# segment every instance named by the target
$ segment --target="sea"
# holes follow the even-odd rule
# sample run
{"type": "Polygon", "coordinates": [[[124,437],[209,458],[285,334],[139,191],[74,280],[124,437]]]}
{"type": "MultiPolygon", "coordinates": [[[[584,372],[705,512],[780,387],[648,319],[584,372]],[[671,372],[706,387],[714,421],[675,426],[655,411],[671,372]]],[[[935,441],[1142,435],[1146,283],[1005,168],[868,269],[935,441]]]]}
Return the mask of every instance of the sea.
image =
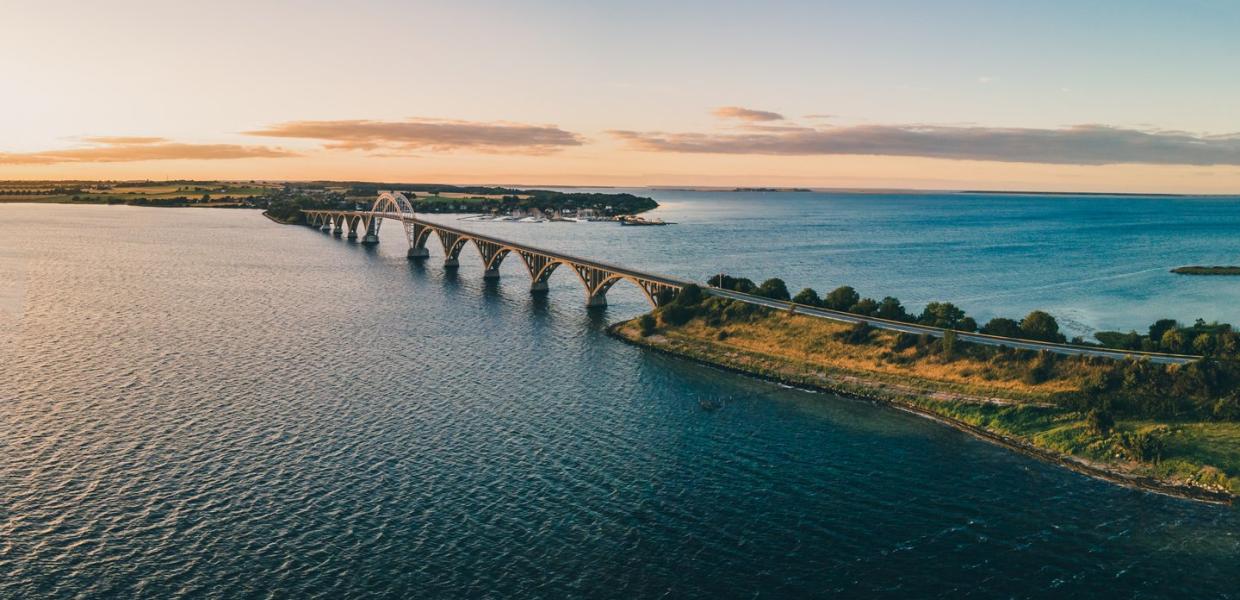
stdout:
{"type": "MultiPolygon", "coordinates": [[[[648,310],[641,292],[624,281],[608,292],[609,306],[587,310],[582,286],[567,268],[553,275],[549,294],[533,296],[520,258],[506,258],[498,281],[484,280],[476,250],[466,247],[457,270],[445,269],[436,239],[429,260],[409,261],[400,225],[388,222],[374,248],[305,227],[278,225],[252,210],[11,204],[0,210],[0,598],[1067,598],[1235,598],[1240,591],[1240,511],[1104,483],[1015,453],[919,417],[858,400],[791,389],[644,351],[606,336],[606,326],[648,310]]],[[[1071,335],[1145,329],[1156,318],[1240,322],[1240,278],[1179,276],[1168,271],[1184,264],[1240,264],[1240,198],[638,190],[662,204],[649,215],[674,225],[624,228],[613,223],[494,223],[430,217],[495,236],[653,272],[700,280],[721,272],[759,280],[780,276],[792,290],[852,285],[865,297],[896,296],[914,311],[932,300],[952,301],[979,320],[1048,310],[1071,335]]]]}

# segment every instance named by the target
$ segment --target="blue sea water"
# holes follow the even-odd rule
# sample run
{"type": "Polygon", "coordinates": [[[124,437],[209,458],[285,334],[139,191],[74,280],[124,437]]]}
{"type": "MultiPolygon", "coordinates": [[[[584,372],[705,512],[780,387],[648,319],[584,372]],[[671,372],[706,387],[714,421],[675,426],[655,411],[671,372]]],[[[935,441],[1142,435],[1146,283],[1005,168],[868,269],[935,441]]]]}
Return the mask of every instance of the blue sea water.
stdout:
{"type": "MultiPolygon", "coordinates": [[[[556,273],[548,297],[531,297],[519,260],[505,261],[500,282],[484,282],[471,248],[457,273],[441,269],[438,248],[425,264],[407,261],[397,227],[385,226],[378,248],[366,248],[307,228],[278,226],[252,211],[7,205],[0,227],[0,533],[0,598],[344,598],[371,597],[466,598],[1144,597],[1234,597],[1240,578],[1240,516],[1233,510],[1113,486],[1031,460],[922,419],[866,403],[787,389],[641,351],[604,336],[605,325],[645,310],[637,290],[617,285],[606,309],[588,311],[572,273],[556,273]],[[722,410],[703,411],[698,398],[727,398],[722,410]]],[[[979,317],[1048,308],[1081,334],[1100,328],[1140,328],[1158,316],[1235,320],[1236,279],[1175,277],[1165,270],[1183,263],[1240,263],[1240,200],[1172,199],[654,192],[671,227],[623,228],[608,224],[462,224],[499,236],[699,280],[719,270],[755,278],[780,275],[794,287],[851,284],[869,296],[895,295],[913,305],[934,299],[954,300],[979,317]]]]}

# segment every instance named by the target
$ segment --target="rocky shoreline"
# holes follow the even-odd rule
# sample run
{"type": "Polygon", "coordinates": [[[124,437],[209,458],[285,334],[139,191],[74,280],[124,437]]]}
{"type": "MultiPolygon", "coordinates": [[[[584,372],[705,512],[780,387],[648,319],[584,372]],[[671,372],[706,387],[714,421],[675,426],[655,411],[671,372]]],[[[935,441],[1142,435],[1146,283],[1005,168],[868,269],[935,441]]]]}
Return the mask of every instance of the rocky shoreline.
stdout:
{"type": "Polygon", "coordinates": [[[629,344],[725,371],[810,391],[823,392],[879,403],[903,411],[924,417],[1033,458],[1061,466],[1081,474],[1127,487],[1195,501],[1229,505],[1237,499],[1236,495],[1227,491],[1205,488],[1128,473],[1116,468],[1037,447],[1021,439],[1000,434],[948,416],[937,413],[902,399],[900,394],[881,393],[892,388],[884,385],[832,385],[827,378],[817,382],[798,378],[788,378],[747,368],[738,362],[734,364],[679,352],[659,344],[655,340],[627,335],[620,330],[632,321],[622,321],[606,328],[609,336],[629,344]]]}

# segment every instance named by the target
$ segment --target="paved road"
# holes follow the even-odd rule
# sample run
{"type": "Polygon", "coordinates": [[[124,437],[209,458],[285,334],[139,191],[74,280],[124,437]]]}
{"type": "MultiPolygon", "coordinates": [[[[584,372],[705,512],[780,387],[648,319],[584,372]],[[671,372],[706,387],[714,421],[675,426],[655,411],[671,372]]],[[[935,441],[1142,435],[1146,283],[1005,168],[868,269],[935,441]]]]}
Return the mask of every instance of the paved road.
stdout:
{"type": "MultiPolygon", "coordinates": [[[[932,327],[873,318],[834,310],[811,307],[718,288],[702,288],[708,294],[779,310],[790,311],[800,314],[849,323],[866,322],[879,329],[942,337],[944,330],[932,327]]],[[[1154,363],[1167,364],[1186,364],[1201,358],[1196,356],[1150,353],[1078,346],[1005,338],[965,332],[957,332],[957,340],[996,346],[1005,346],[1038,351],[1045,350],[1065,355],[1083,355],[1104,357],[1121,360],[1129,358],[1147,359],[1154,363]]]]}

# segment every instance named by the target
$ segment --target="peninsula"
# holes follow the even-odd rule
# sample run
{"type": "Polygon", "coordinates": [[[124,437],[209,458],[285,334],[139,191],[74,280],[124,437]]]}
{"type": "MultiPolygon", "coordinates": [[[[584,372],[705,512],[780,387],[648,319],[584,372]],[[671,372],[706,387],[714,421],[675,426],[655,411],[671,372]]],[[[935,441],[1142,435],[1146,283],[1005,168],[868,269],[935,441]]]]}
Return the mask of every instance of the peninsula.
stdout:
{"type": "Polygon", "coordinates": [[[402,190],[418,212],[430,213],[457,213],[506,215],[524,212],[555,215],[588,215],[602,217],[634,215],[659,207],[653,199],[626,193],[599,193],[488,186],[462,186],[442,184],[427,184],[313,181],[309,182],[275,181],[174,180],[166,181],[0,181],[0,202],[87,204],[115,204],[162,207],[262,208],[272,219],[287,223],[302,223],[302,209],[352,210],[360,206],[369,206],[379,190],[402,190]]]}
{"type": "MultiPolygon", "coordinates": [[[[1240,493],[1240,366],[1236,352],[1239,339],[1229,326],[1214,324],[1213,333],[1199,333],[1200,340],[1210,339],[1209,356],[1185,365],[1157,364],[1144,360],[1062,355],[963,342],[952,327],[969,329],[971,319],[949,302],[931,303],[920,316],[907,314],[894,297],[877,301],[860,298],[846,285],[822,298],[808,288],[791,299],[783,282],[775,278],[762,284],[720,276],[711,284],[811,306],[835,307],[848,302],[850,312],[946,327],[942,338],[878,329],[865,323],[845,323],[774,310],[707,294],[692,285],[651,313],[612,326],[611,335],[640,346],[730,370],[793,385],[875,401],[920,414],[1029,455],[1120,484],[1206,501],[1232,502],[1240,493]]],[[[1036,310],[1022,320],[995,319],[981,327],[1015,337],[1063,341],[1054,318],[1036,310]]],[[[1174,344],[1195,330],[1166,320],[1154,324],[1152,335],[1174,344]]]]}

